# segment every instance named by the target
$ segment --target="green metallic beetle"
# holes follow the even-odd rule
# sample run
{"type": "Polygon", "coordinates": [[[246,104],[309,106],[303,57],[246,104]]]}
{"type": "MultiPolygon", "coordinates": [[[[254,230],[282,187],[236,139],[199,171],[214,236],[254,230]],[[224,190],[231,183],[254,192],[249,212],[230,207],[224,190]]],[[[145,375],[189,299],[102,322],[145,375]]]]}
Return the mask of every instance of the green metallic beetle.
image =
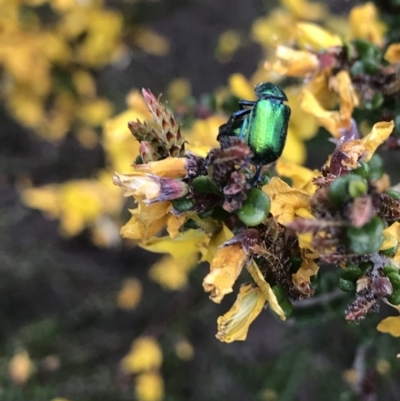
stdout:
{"type": "Polygon", "coordinates": [[[260,83],[255,88],[255,92],[258,98],[256,101],[240,100],[239,105],[240,110],[233,113],[227,123],[222,125],[219,129],[219,133],[217,139],[220,143],[222,148],[229,146],[229,137],[237,137],[245,142],[254,153],[252,160],[257,166],[262,166],[276,161],[281,155],[285,144],[291,111],[290,107],[283,102],[288,100],[286,94],[277,86],[271,83],[260,83]]]}

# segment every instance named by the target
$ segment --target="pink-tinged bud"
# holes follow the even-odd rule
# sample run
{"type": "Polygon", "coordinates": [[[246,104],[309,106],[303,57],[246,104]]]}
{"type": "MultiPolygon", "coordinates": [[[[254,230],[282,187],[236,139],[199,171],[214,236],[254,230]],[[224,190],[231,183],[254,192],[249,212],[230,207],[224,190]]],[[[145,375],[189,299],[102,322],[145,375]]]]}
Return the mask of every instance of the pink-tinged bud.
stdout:
{"type": "Polygon", "coordinates": [[[133,196],[136,201],[142,201],[148,204],[156,202],[171,200],[177,199],[187,194],[188,190],[188,186],[183,182],[179,180],[159,177],[151,174],[134,173],[130,174],[121,174],[115,173],[113,180],[115,185],[120,186],[126,190],[123,196],[133,196]]]}
{"type": "Polygon", "coordinates": [[[142,159],[143,163],[147,163],[156,160],[158,160],[159,156],[158,154],[150,143],[146,141],[143,141],[140,143],[139,152],[142,159]]]}

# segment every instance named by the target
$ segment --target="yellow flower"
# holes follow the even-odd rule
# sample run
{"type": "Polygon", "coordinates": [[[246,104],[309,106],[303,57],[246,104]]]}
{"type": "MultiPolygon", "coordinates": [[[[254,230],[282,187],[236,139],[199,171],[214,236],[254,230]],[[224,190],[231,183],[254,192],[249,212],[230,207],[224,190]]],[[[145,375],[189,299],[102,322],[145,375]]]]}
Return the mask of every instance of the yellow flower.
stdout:
{"type": "Polygon", "coordinates": [[[378,20],[378,12],[375,5],[371,2],[366,3],[366,4],[354,7],[351,11],[349,16],[352,33],[354,38],[358,39],[359,38],[367,39],[369,41],[377,45],[382,45],[384,40],[384,33],[386,32],[386,28],[385,24],[378,20]]]}
{"type": "Polygon", "coordinates": [[[322,4],[317,3],[313,3],[306,0],[281,0],[281,2],[285,7],[289,9],[292,14],[298,19],[317,20],[323,19],[327,13],[326,7],[322,4]]]}
{"type": "Polygon", "coordinates": [[[388,122],[385,121],[374,124],[370,133],[361,139],[358,139],[346,142],[339,149],[347,155],[346,161],[342,163],[347,167],[354,169],[356,168],[360,159],[362,159],[368,162],[371,158],[377,149],[391,134],[394,128],[394,122],[392,121],[388,122]]]}
{"type": "Polygon", "coordinates": [[[309,200],[311,195],[305,191],[293,188],[277,177],[273,177],[270,182],[262,187],[262,190],[271,198],[271,213],[281,225],[285,225],[291,222],[297,214],[300,209],[309,209],[309,200]]]}
{"type": "Polygon", "coordinates": [[[302,293],[309,296],[313,294],[314,292],[311,287],[311,276],[318,274],[319,267],[313,260],[309,258],[308,259],[306,254],[299,269],[296,273],[292,275],[292,280],[296,288],[302,293]]]}
{"type": "Polygon", "coordinates": [[[13,356],[9,363],[8,367],[9,373],[11,378],[15,384],[21,386],[25,384],[33,372],[34,370],[34,365],[32,361],[29,356],[28,352],[25,350],[20,350],[13,356]]]}
{"type": "Polygon", "coordinates": [[[192,360],[195,354],[194,347],[188,340],[182,339],[175,344],[175,352],[179,359],[186,361],[192,360]]]}
{"type": "Polygon", "coordinates": [[[222,63],[229,62],[233,56],[240,46],[241,42],[241,38],[239,33],[234,30],[228,30],[219,35],[217,46],[215,50],[215,56],[218,61],[222,63]]]}
{"type": "Polygon", "coordinates": [[[132,344],[130,352],[122,359],[121,364],[122,369],[127,373],[131,373],[135,374],[141,372],[160,368],[163,360],[162,350],[154,337],[142,337],[135,340],[132,344]]]}
{"type": "Polygon", "coordinates": [[[245,77],[244,75],[239,73],[234,73],[229,78],[229,88],[232,94],[240,99],[252,100],[256,100],[256,94],[255,96],[254,88],[245,77]]]}
{"type": "Polygon", "coordinates": [[[392,64],[400,64],[400,43],[394,43],[390,45],[389,46],[385,52],[384,59],[386,60],[392,64]]]}
{"type": "Polygon", "coordinates": [[[124,281],[123,286],[118,295],[117,300],[117,304],[120,309],[128,310],[132,310],[137,306],[140,301],[142,297],[142,286],[139,280],[133,278],[124,281]]]}
{"type": "Polygon", "coordinates": [[[157,56],[165,56],[170,50],[170,44],[169,40],[165,37],[157,33],[153,30],[147,27],[143,27],[137,28],[135,33],[135,44],[141,48],[146,52],[152,55],[157,56]]]}
{"type": "Polygon", "coordinates": [[[383,333],[388,333],[393,336],[396,337],[400,337],[400,316],[391,316],[384,319],[378,324],[377,329],[379,331],[383,333]]]}
{"type": "Polygon", "coordinates": [[[171,290],[177,290],[186,286],[188,282],[188,275],[193,268],[197,265],[198,257],[196,253],[180,258],[175,258],[168,255],[164,257],[153,265],[151,267],[149,271],[149,277],[154,281],[161,285],[164,289],[171,290]]]}
{"type": "Polygon", "coordinates": [[[235,341],[245,340],[246,339],[250,324],[254,321],[261,312],[266,302],[266,299],[260,289],[250,284],[240,287],[239,293],[235,302],[231,309],[224,315],[219,317],[217,321],[218,327],[218,332],[215,336],[221,341],[229,343],[235,341]]]}
{"type": "Polygon", "coordinates": [[[188,158],[174,158],[170,157],[159,161],[149,162],[145,164],[135,164],[135,168],[137,171],[149,173],[156,175],[160,177],[173,178],[184,178],[187,174],[188,162],[188,158]]]}
{"type": "Polygon", "coordinates": [[[155,372],[145,372],[147,373],[142,373],[136,377],[135,382],[135,391],[138,401],[162,401],[164,394],[164,382],[162,377],[159,373],[155,372]]]}
{"type": "Polygon", "coordinates": [[[210,292],[210,299],[217,303],[220,303],[224,296],[233,291],[232,287],[240,274],[244,265],[248,259],[248,256],[240,243],[229,245],[218,249],[216,254],[210,266],[210,273],[203,279],[203,287],[206,292],[210,292]]]}
{"type": "Polygon", "coordinates": [[[146,240],[151,238],[164,228],[167,223],[169,216],[170,202],[158,202],[153,204],[147,205],[140,201],[136,209],[129,210],[131,214],[131,218],[121,229],[121,237],[136,240],[146,240]]]}
{"type": "Polygon", "coordinates": [[[330,33],[330,32],[319,26],[311,23],[297,23],[296,26],[297,33],[296,34],[298,43],[301,47],[306,49],[311,47],[315,50],[320,50],[335,46],[342,46],[343,43],[341,39],[338,35],[330,33]]]}

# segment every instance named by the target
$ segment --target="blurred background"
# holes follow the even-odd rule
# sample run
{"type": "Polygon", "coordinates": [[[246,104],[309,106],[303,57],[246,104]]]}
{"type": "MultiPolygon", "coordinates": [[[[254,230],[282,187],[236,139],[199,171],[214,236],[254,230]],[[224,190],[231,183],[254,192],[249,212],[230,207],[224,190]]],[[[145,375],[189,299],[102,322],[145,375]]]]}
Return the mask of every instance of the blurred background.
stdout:
{"type": "MultiPolygon", "coordinates": [[[[345,323],[344,312],[349,300],[344,293],[330,292],[339,280],[336,271],[326,271],[317,287],[317,296],[296,306],[294,317],[283,323],[266,310],[252,326],[246,341],[224,345],[215,338],[217,317],[229,310],[235,296],[227,297],[220,306],[211,302],[200,285],[209,268],[205,265],[191,268],[158,264],[159,257],[120,239],[119,228],[129,219],[128,203],[110,180],[114,171],[127,172],[137,153],[137,144],[127,128],[127,121],[149,118],[138,89],[149,88],[155,95],[162,94],[187,133],[211,136],[211,144],[230,107],[255,83],[274,79],[262,68],[272,46],[287,38],[295,21],[314,20],[343,34],[349,9],[363,2],[334,0],[324,2],[251,0],[245,1],[223,0],[0,0],[0,162],[0,400],[32,400],[83,401],[108,400],[171,401],[229,400],[233,401],[394,400],[400,399],[398,341],[375,330],[380,317],[375,315],[358,325],[345,323]],[[361,386],[361,398],[356,398],[352,390],[361,386]]],[[[292,137],[293,160],[319,168],[333,148],[325,131],[316,136],[316,122],[310,121],[302,136],[292,137]]],[[[395,156],[385,157],[385,164],[393,173],[399,166],[395,156]]],[[[383,12],[390,2],[382,1],[383,12]]]]}

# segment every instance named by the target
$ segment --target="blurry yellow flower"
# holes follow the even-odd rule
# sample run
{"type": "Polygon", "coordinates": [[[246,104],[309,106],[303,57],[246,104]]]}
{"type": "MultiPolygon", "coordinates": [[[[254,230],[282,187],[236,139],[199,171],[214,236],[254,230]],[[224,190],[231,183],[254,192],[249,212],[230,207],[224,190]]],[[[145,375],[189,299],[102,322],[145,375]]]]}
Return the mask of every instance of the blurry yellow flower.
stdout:
{"type": "Polygon", "coordinates": [[[262,310],[266,302],[266,299],[259,287],[255,287],[251,284],[249,284],[240,288],[237,298],[231,309],[224,315],[219,317],[217,321],[218,327],[218,332],[215,336],[221,341],[229,343],[235,341],[245,340],[246,339],[250,324],[255,320],[262,310]]]}
{"type": "Polygon", "coordinates": [[[135,37],[135,44],[146,52],[152,55],[157,56],[164,56],[168,53],[170,49],[170,45],[169,40],[165,37],[157,33],[151,29],[147,27],[142,27],[137,29],[135,37]]]}
{"type": "Polygon", "coordinates": [[[73,73],[72,78],[73,83],[75,88],[79,94],[92,98],[96,97],[96,83],[94,77],[90,73],[86,71],[81,69],[73,73]]]}
{"type": "Polygon", "coordinates": [[[383,333],[387,333],[395,337],[400,337],[400,316],[391,316],[384,319],[378,324],[377,329],[379,331],[383,333]]]}
{"type": "Polygon", "coordinates": [[[211,148],[218,147],[218,143],[216,139],[219,127],[226,122],[226,116],[218,115],[214,115],[204,119],[199,119],[194,122],[190,130],[185,136],[188,141],[186,148],[197,155],[204,157],[207,155],[211,148]]]}
{"type": "Polygon", "coordinates": [[[175,103],[180,102],[186,99],[190,96],[191,92],[191,82],[186,78],[175,78],[169,83],[167,91],[167,98],[170,102],[175,103]]]}
{"type": "Polygon", "coordinates": [[[80,109],[78,114],[79,118],[88,124],[94,126],[98,126],[100,125],[111,116],[113,107],[109,101],[105,99],[93,99],[88,102],[81,105],[80,109]]]}
{"type": "Polygon", "coordinates": [[[129,353],[122,359],[121,364],[122,369],[127,373],[131,373],[135,374],[141,372],[160,368],[163,360],[162,350],[155,338],[151,337],[142,337],[135,340],[132,345],[129,353]]]}
{"type": "Polygon", "coordinates": [[[311,48],[315,50],[320,50],[335,46],[342,46],[343,42],[339,36],[331,33],[323,28],[315,24],[309,23],[296,23],[296,31],[297,41],[300,46],[305,49],[311,48]]]}
{"type": "Polygon", "coordinates": [[[319,66],[319,62],[317,56],[314,54],[304,50],[295,50],[289,47],[279,45],[276,49],[275,56],[277,60],[272,64],[268,61],[263,65],[266,69],[275,71],[278,74],[296,77],[302,77],[316,72],[319,66]]]}
{"type": "Polygon", "coordinates": [[[34,365],[32,361],[29,356],[28,352],[25,350],[19,350],[13,357],[8,364],[8,368],[9,374],[11,378],[15,384],[21,386],[25,384],[33,372],[34,370],[34,365]]]}
{"type": "Polygon", "coordinates": [[[262,190],[271,198],[271,213],[281,225],[285,225],[291,222],[297,214],[297,211],[303,209],[309,209],[310,194],[303,190],[293,188],[277,177],[273,177],[270,182],[262,187],[262,190]]]}
{"type": "Polygon", "coordinates": [[[159,373],[155,372],[140,373],[135,379],[135,390],[136,396],[139,401],[161,401],[164,396],[164,382],[162,377],[159,373]]]}
{"type": "Polygon", "coordinates": [[[118,294],[117,300],[117,304],[120,309],[128,310],[132,310],[137,306],[140,301],[142,297],[142,286],[139,280],[132,278],[124,281],[122,288],[118,294]]]}
{"type": "Polygon", "coordinates": [[[394,121],[387,122],[383,121],[374,124],[370,133],[361,139],[352,140],[343,144],[340,149],[345,153],[347,157],[346,161],[341,162],[346,166],[352,169],[356,168],[360,159],[362,159],[368,162],[371,158],[377,149],[391,134],[394,128],[394,121]]]}
{"type": "Polygon", "coordinates": [[[382,244],[380,248],[380,250],[385,250],[396,247],[399,243],[400,235],[400,224],[399,222],[395,222],[381,232],[383,233],[382,234],[384,239],[382,244]]]}
{"type": "Polygon", "coordinates": [[[159,202],[147,205],[139,201],[138,208],[129,210],[132,216],[130,220],[121,228],[121,237],[136,240],[145,240],[149,239],[158,233],[167,223],[169,216],[170,202],[159,202]]]}
{"type": "Polygon", "coordinates": [[[219,248],[210,266],[210,273],[203,279],[203,287],[206,292],[210,292],[210,299],[217,303],[220,303],[224,296],[233,291],[232,287],[236,281],[241,272],[243,267],[248,260],[248,256],[240,243],[234,244],[219,248]]]}
{"type": "Polygon", "coordinates": [[[314,20],[318,20],[322,19],[326,16],[327,12],[326,8],[323,4],[310,2],[306,0],[281,0],[281,2],[295,17],[299,19],[314,20]]]}
{"type": "Polygon", "coordinates": [[[353,37],[356,39],[362,38],[367,40],[377,45],[382,45],[384,38],[384,33],[386,32],[386,28],[385,24],[378,19],[378,12],[376,6],[371,2],[367,2],[366,4],[354,7],[352,9],[349,16],[353,37]]]}
{"type": "Polygon", "coordinates": [[[175,345],[175,352],[179,359],[186,361],[191,360],[193,359],[195,352],[193,346],[188,340],[183,339],[178,341],[175,345]]]}
{"type": "Polygon", "coordinates": [[[295,133],[293,129],[289,127],[285,144],[281,157],[282,159],[294,162],[298,164],[304,163],[306,158],[306,148],[304,144],[295,133]]]}
{"type": "Polygon", "coordinates": [[[252,86],[244,75],[239,73],[235,73],[230,76],[228,82],[230,90],[232,94],[240,99],[252,100],[256,100],[256,96],[254,91],[254,87],[252,86]]]}
{"type": "Polygon", "coordinates": [[[175,258],[168,255],[164,257],[153,265],[151,267],[149,271],[149,277],[154,281],[161,285],[164,289],[171,290],[177,290],[186,286],[188,282],[188,275],[193,268],[197,265],[198,259],[197,253],[196,253],[180,258],[175,258]]]}
{"type": "Polygon", "coordinates": [[[400,64],[400,43],[394,43],[390,45],[389,46],[385,52],[384,59],[386,60],[392,64],[400,64]]]}
{"type": "Polygon", "coordinates": [[[239,33],[234,30],[228,30],[219,35],[217,46],[215,50],[215,56],[218,61],[222,63],[229,62],[233,56],[240,46],[241,42],[241,38],[239,33]]]}

